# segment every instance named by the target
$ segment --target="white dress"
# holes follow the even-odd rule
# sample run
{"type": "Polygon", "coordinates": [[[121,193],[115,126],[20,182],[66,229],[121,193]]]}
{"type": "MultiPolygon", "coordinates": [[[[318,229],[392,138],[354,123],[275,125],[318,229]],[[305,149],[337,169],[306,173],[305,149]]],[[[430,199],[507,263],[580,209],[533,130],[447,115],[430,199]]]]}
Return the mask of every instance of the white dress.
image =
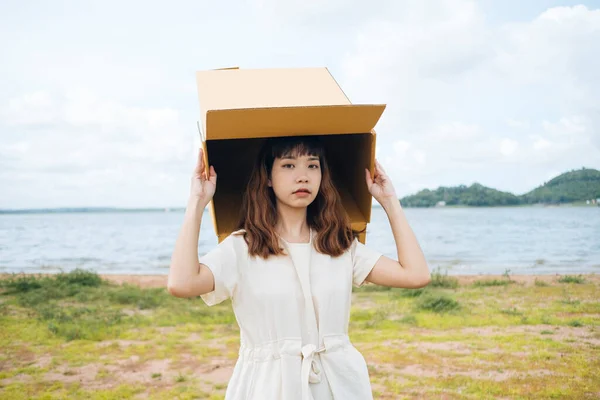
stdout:
{"type": "Polygon", "coordinates": [[[271,256],[267,260],[249,256],[247,246],[242,236],[230,235],[212,250],[200,258],[200,262],[210,268],[215,278],[215,290],[200,297],[210,306],[231,298],[233,310],[240,328],[240,344],[239,355],[226,391],[226,400],[319,400],[332,399],[352,400],[373,399],[365,357],[352,345],[348,336],[348,326],[351,302],[352,286],[361,286],[381,254],[355,239],[349,249],[337,258],[317,252],[312,244],[315,233],[312,229],[310,243],[305,245],[281,242],[291,256],[271,256]]]}

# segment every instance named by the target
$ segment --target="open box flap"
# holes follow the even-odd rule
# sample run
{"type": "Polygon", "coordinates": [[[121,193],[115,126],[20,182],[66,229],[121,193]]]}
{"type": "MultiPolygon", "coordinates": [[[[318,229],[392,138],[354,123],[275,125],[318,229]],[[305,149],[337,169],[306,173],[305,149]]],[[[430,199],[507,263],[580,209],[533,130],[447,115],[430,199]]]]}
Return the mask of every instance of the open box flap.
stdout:
{"type": "Polygon", "coordinates": [[[208,111],[206,118],[205,140],[211,140],[285,136],[342,134],[361,133],[369,132],[374,128],[385,109],[385,105],[332,105],[324,106],[282,107],[244,109],[214,110],[208,111]]]}

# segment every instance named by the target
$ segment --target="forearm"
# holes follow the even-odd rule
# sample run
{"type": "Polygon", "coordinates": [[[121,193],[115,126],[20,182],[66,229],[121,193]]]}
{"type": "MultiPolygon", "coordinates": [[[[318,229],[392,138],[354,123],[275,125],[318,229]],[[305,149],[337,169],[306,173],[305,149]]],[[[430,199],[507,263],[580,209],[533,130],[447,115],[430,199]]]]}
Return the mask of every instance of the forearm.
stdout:
{"type": "Polygon", "coordinates": [[[180,288],[185,287],[198,272],[199,261],[198,260],[198,246],[200,226],[205,205],[190,199],[186,208],[184,220],[172,254],[168,278],[168,288],[180,288]]]}
{"type": "Polygon", "coordinates": [[[414,233],[410,226],[399,201],[395,198],[385,201],[382,205],[386,212],[392,229],[397,251],[398,261],[404,269],[411,271],[413,274],[422,276],[430,279],[430,272],[425,257],[414,233]]]}

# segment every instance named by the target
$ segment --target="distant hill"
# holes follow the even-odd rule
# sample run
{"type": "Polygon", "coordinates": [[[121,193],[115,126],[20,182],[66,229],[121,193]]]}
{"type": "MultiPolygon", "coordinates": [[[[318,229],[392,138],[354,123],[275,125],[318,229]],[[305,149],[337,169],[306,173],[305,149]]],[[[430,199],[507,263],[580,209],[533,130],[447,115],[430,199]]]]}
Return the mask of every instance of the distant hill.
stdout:
{"type": "Polygon", "coordinates": [[[556,204],[574,202],[600,198],[600,171],[593,169],[581,169],[564,173],[558,176],[529,192],[521,196],[521,201],[525,204],[543,203],[556,204]]]}
{"type": "Polygon", "coordinates": [[[532,204],[559,204],[583,201],[600,198],[600,170],[582,168],[581,170],[575,170],[564,173],[525,194],[518,196],[508,192],[503,192],[475,183],[470,186],[440,187],[434,190],[425,189],[415,194],[399,199],[404,207],[432,207],[437,205],[456,206],[498,206],[532,204]]]}
{"type": "Polygon", "coordinates": [[[513,194],[486,187],[478,183],[475,183],[470,186],[461,185],[454,187],[440,187],[434,190],[425,189],[414,195],[408,196],[401,199],[401,205],[408,207],[430,207],[434,206],[443,201],[443,205],[452,206],[462,205],[463,206],[484,206],[507,205],[516,205],[520,204],[520,199],[513,194]]]}

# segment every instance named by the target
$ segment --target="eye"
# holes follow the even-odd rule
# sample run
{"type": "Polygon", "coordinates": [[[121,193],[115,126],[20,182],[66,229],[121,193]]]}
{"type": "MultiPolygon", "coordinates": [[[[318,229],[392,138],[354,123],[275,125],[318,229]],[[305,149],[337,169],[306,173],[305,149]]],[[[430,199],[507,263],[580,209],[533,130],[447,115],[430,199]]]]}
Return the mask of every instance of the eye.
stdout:
{"type": "Polygon", "coordinates": [[[283,168],[287,168],[288,166],[293,167],[293,164],[283,164],[282,166],[283,168]]]}
{"type": "Polygon", "coordinates": [[[309,166],[310,167],[315,167],[312,169],[318,169],[319,167],[319,165],[314,164],[309,166]]]}

